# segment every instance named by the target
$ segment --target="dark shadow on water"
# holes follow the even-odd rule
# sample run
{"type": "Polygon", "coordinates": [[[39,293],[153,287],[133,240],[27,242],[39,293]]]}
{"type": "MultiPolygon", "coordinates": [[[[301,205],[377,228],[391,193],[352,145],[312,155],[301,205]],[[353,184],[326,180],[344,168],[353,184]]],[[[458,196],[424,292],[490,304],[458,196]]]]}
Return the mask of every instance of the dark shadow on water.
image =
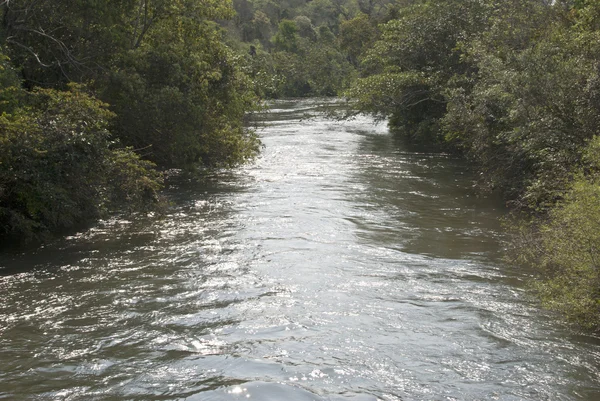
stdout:
{"type": "Polygon", "coordinates": [[[500,222],[506,211],[501,200],[493,195],[483,197],[475,187],[476,178],[468,163],[453,155],[438,152],[426,151],[425,147],[409,145],[406,139],[392,134],[370,134],[365,132],[357,152],[359,166],[355,179],[369,187],[355,199],[367,218],[357,218],[358,235],[375,242],[398,247],[405,252],[451,259],[472,258],[497,259],[501,253],[500,240],[504,235],[500,222]]]}
{"type": "Polygon", "coordinates": [[[5,246],[0,253],[0,277],[35,271],[51,271],[61,267],[77,264],[81,260],[98,254],[113,255],[152,244],[160,235],[157,231],[156,224],[182,213],[201,213],[203,208],[211,208],[211,202],[218,202],[220,207],[210,209],[211,219],[224,219],[229,212],[226,206],[228,196],[244,191],[251,183],[241,170],[231,169],[192,174],[188,173],[171,174],[167,179],[167,184],[164,193],[169,204],[164,212],[158,213],[115,214],[108,219],[80,227],[47,240],[45,243],[35,242],[23,245],[5,246]]]}

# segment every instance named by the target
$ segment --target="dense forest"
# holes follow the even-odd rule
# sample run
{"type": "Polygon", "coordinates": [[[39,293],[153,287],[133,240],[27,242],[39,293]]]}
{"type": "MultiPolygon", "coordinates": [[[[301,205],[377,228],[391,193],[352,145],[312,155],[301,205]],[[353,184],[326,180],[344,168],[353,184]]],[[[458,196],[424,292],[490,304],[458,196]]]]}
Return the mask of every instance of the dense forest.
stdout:
{"type": "Polygon", "coordinates": [[[160,170],[198,166],[227,166],[241,162],[255,154],[258,148],[257,138],[245,127],[244,116],[258,105],[248,76],[243,72],[237,56],[225,43],[217,21],[234,16],[232,4],[218,0],[70,1],[11,0],[2,2],[0,94],[0,237],[3,241],[36,239],[93,221],[111,211],[152,207],[162,184],[160,170]]]}
{"type": "Polygon", "coordinates": [[[255,156],[261,144],[247,125],[247,117],[266,98],[313,96],[345,96],[354,113],[366,113],[388,119],[392,132],[424,145],[466,157],[480,173],[480,190],[499,192],[519,217],[515,245],[509,252],[516,262],[534,266],[542,272],[535,288],[547,306],[561,311],[582,325],[600,330],[600,138],[600,3],[593,0],[178,0],[75,1],[7,0],[1,2],[0,135],[0,237],[2,241],[36,239],[95,220],[114,210],[151,208],[157,201],[164,170],[237,165],[255,156]]]}

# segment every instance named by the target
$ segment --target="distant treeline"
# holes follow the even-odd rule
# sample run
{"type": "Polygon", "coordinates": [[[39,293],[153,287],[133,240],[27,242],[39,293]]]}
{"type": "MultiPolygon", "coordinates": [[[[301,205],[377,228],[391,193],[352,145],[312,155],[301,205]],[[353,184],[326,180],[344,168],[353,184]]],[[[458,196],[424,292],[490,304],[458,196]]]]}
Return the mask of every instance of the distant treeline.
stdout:
{"type": "Polygon", "coordinates": [[[403,5],[392,0],[232,0],[237,13],[234,18],[222,24],[228,31],[231,46],[246,55],[247,71],[253,78],[255,88],[260,95],[271,98],[313,96],[330,96],[341,95],[350,85],[362,69],[359,56],[379,37],[378,25],[391,19],[403,5]]]}

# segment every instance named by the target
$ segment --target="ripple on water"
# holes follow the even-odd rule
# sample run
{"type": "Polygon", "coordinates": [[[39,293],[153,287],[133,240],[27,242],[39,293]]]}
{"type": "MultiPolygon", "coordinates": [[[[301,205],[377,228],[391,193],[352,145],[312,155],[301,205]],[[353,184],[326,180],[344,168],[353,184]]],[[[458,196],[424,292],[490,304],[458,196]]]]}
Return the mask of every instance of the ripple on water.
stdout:
{"type": "Polygon", "coordinates": [[[188,401],[222,401],[245,400],[278,401],[284,400],[297,401],[377,401],[377,397],[362,394],[356,395],[350,394],[338,395],[331,397],[322,397],[298,387],[276,383],[254,382],[244,384],[204,393],[202,393],[200,397],[194,396],[187,398],[188,401]]]}
{"type": "Polygon", "coordinates": [[[345,122],[331,122],[317,112],[315,101],[277,101],[261,134],[266,147],[255,163],[233,171],[219,171],[198,181],[173,178],[173,206],[165,216],[137,216],[107,220],[88,230],[28,254],[5,256],[0,263],[12,269],[0,279],[0,399],[97,400],[323,400],[330,401],[489,400],[596,400],[599,393],[600,345],[595,337],[575,334],[555,316],[539,309],[528,297],[523,284],[529,273],[508,268],[499,261],[502,207],[493,199],[479,198],[472,192],[473,178],[463,164],[451,156],[413,151],[366,116],[345,122]]]}

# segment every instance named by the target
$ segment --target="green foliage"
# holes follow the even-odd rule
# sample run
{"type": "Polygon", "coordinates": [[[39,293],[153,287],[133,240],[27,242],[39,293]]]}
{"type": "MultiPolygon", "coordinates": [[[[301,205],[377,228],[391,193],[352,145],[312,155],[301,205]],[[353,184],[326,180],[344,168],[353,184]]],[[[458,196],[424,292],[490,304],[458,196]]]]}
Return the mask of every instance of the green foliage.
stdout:
{"type": "Polygon", "coordinates": [[[339,36],[340,44],[340,48],[347,53],[349,59],[354,66],[358,67],[364,53],[371,47],[378,36],[378,29],[373,25],[373,21],[365,14],[361,14],[352,19],[345,21],[340,24],[340,32],[339,36]]]}
{"type": "Polygon", "coordinates": [[[259,96],[272,97],[326,96],[339,95],[356,76],[356,66],[346,50],[341,48],[338,35],[343,22],[354,17],[358,12],[357,0],[284,0],[276,2],[269,0],[235,0],[234,5],[239,15],[232,21],[225,24],[232,46],[253,57],[245,57],[244,70],[250,75],[256,92],[259,96]]]}
{"type": "Polygon", "coordinates": [[[344,56],[332,43],[324,41],[318,41],[306,55],[304,62],[304,69],[309,72],[308,83],[311,89],[310,95],[323,96],[334,96],[341,92],[355,79],[355,70],[344,56]]]}
{"type": "Polygon", "coordinates": [[[312,0],[306,8],[305,13],[311,20],[315,26],[326,26],[336,34],[339,26],[340,18],[347,18],[351,15],[352,9],[357,7],[351,1],[329,0],[312,0]]]}
{"type": "Polygon", "coordinates": [[[306,96],[310,93],[311,89],[310,85],[308,81],[307,72],[304,68],[305,66],[304,61],[299,54],[283,51],[281,52],[276,52],[272,54],[274,76],[277,78],[277,85],[275,93],[273,93],[274,97],[297,97],[306,96]]]}
{"type": "Polygon", "coordinates": [[[299,15],[292,20],[284,19],[279,23],[277,32],[266,46],[258,42],[241,46],[237,45],[245,55],[243,69],[251,78],[255,92],[262,97],[276,98],[282,97],[323,96],[334,96],[341,92],[355,77],[355,70],[339,47],[335,36],[327,26],[320,26],[317,30],[307,16],[299,15]]]}
{"type": "Polygon", "coordinates": [[[276,74],[274,67],[273,55],[265,50],[258,42],[256,45],[242,44],[240,52],[245,54],[242,64],[243,71],[250,79],[250,84],[254,92],[260,98],[276,98],[282,82],[283,77],[276,74]]]}
{"type": "Polygon", "coordinates": [[[117,148],[107,128],[110,120],[114,116],[103,103],[83,92],[82,88],[72,85],[70,91],[65,92],[48,89],[41,89],[23,95],[23,105],[15,108],[11,113],[4,112],[0,118],[0,238],[18,240],[38,239],[49,233],[68,229],[94,220],[115,207],[123,205],[139,207],[154,202],[161,185],[161,178],[152,168],[151,164],[142,160],[129,149],[117,148]]]}
{"type": "Polygon", "coordinates": [[[536,230],[524,229],[516,254],[524,261],[541,269],[537,289],[545,304],[564,313],[582,325],[600,330],[600,271],[597,263],[600,244],[600,87],[600,8],[597,1],[490,0],[468,1],[441,0],[437,1],[416,1],[412,5],[391,9],[394,18],[379,27],[381,35],[369,51],[360,54],[354,32],[366,31],[365,22],[349,21],[341,26],[350,28],[343,48],[362,59],[361,77],[347,93],[354,100],[358,111],[389,118],[390,125],[411,138],[433,145],[440,143],[467,156],[481,172],[482,183],[488,188],[499,190],[513,207],[531,213],[536,230]]]}
{"type": "Polygon", "coordinates": [[[358,80],[347,95],[355,99],[358,111],[389,117],[390,125],[419,141],[433,144],[442,143],[462,150],[477,164],[488,187],[499,189],[515,206],[534,209],[543,209],[550,206],[560,197],[580,159],[580,149],[597,132],[599,112],[596,59],[598,55],[597,34],[585,29],[582,21],[593,21],[590,5],[586,3],[573,14],[561,4],[550,6],[539,0],[479,1],[444,1],[422,1],[400,9],[396,18],[381,26],[381,37],[363,58],[363,73],[366,77],[358,80]]]}
{"type": "Polygon", "coordinates": [[[298,52],[298,28],[295,21],[289,20],[284,20],[279,23],[278,33],[273,37],[273,43],[276,50],[294,53],[298,52]]]}
{"type": "Polygon", "coordinates": [[[535,288],[545,306],[560,312],[579,325],[596,330],[600,330],[600,174],[600,137],[595,137],[586,148],[585,159],[589,169],[588,174],[580,174],[570,187],[564,198],[549,214],[546,222],[539,227],[532,235],[531,228],[522,229],[517,254],[522,262],[535,266],[541,273],[535,283],[535,288]]]}
{"type": "MultiPolygon", "coordinates": [[[[598,132],[600,104],[598,100],[598,73],[595,58],[586,54],[589,43],[582,43],[573,31],[557,26],[539,24],[538,30],[552,29],[552,34],[538,40],[531,37],[532,43],[525,47],[519,39],[519,48],[508,51],[507,44],[499,47],[497,40],[472,43],[468,53],[477,62],[478,72],[476,79],[456,79],[447,91],[448,105],[443,121],[447,139],[462,147],[481,169],[489,186],[500,189],[516,207],[542,210],[550,206],[561,196],[581,158],[581,150],[587,141],[598,132]]],[[[552,21],[551,10],[546,10],[547,20],[552,21]]],[[[514,44],[512,33],[508,42],[514,44]]]]}
{"type": "Polygon", "coordinates": [[[124,144],[141,151],[144,156],[164,167],[186,167],[192,165],[230,165],[244,161],[257,150],[256,138],[243,127],[244,115],[255,107],[256,99],[232,52],[225,46],[214,20],[232,17],[234,12],[231,1],[209,0],[136,0],[83,3],[67,0],[52,3],[29,0],[17,0],[1,4],[5,20],[4,33],[10,56],[22,70],[27,87],[39,85],[62,88],[69,82],[89,83],[117,115],[112,129],[124,144]]]}
{"type": "Polygon", "coordinates": [[[321,33],[325,33],[324,37],[320,36],[315,42],[305,38],[299,38],[296,53],[286,51],[272,52],[272,69],[276,82],[276,91],[271,94],[275,97],[285,96],[290,97],[313,96],[333,96],[341,92],[354,79],[355,71],[349,62],[330,39],[328,30],[320,29],[321,33]]]}
{"type": "Polygon", "coordinates": [[[36,238],[94,220],[118,205],[120,209],[141,209],[152,203],[161,185],[160,177],[154,170],[154,162],[166,167],[230,166],[244,161],[256,154],[259,140],[245,126],[246,115],[257,107],[257,100],[250,80],[241,67],[240,58],[224,43],[223,35],[215,21],[233,17],[234,10],[229,0],[139,0],[92,2],[68,0],[41,2],[34,0],[15,0],[0,3],[3,20],[0,38],[8,57],[0,59],[0,110],[2,114],[0,152],[0,238],[36,238]],[[89,95],[77,83],[82,84],[98,95],[103,102],[89,95]]]}
{"type": "Polygon", "coordinates": [[[42,2],[34,0],[15,0],[2,2],[0,8],[3,17],[2,36],[6,51],[15,65],[22,69],[26,85],[30,88],[35,85],[48,86],[63,86],[72,81],[81,81],[98,78],[102,67],[110,65],[115,54],[115,50],[129,46],[128,32],[130,28],[129,19],[123,16],[135,7],[132,1],[123,2],[112,0],[100,2],[84,2],[72,0],[49,2],[42,2]]]}
{"type": "Polygon", "coordinates": [[[116,71],[112,72],[102,97],[109,99],[118,117],[115,121],[114,130],[126,145],[143,150],[144,156],[164,167],[186,167],[200,164],[206,166],[231,165],[244,161],[256,153],[258,146],[255,136],[244,127],[244,114],[254,108],[255,101],[249,82],[231,51],[221,43],[218,33],[211,24],[199,24],[194,15],[162,21],[147,36],[146,43],[123,56],[116,71]]]}
{"type": "Polygon", "coordinates": [[[485,14],[477,1],[425,1],[400,9],[398,18],[380,26],[381,35],[363,59],[364,73],[369,76],[358,80],[347,94],[356,100],[357,111],[390,117],[390,125],[421,141],[436,143],[440,142],[439,127],[438,121],[445,114],[445,99],[444,92],[448,82],[454,75],[463,73],[470,67],[462,60],[459,42],[479,29],[485,14]]]}
{"type": "Polygon", "coordinates": [[[312,41],[316,41],[318,36],[314,26],[309,18],[305,16],[297,16],[293,20],[297,28],[297,32],[300,37],[306,38],[312,41]]]}

